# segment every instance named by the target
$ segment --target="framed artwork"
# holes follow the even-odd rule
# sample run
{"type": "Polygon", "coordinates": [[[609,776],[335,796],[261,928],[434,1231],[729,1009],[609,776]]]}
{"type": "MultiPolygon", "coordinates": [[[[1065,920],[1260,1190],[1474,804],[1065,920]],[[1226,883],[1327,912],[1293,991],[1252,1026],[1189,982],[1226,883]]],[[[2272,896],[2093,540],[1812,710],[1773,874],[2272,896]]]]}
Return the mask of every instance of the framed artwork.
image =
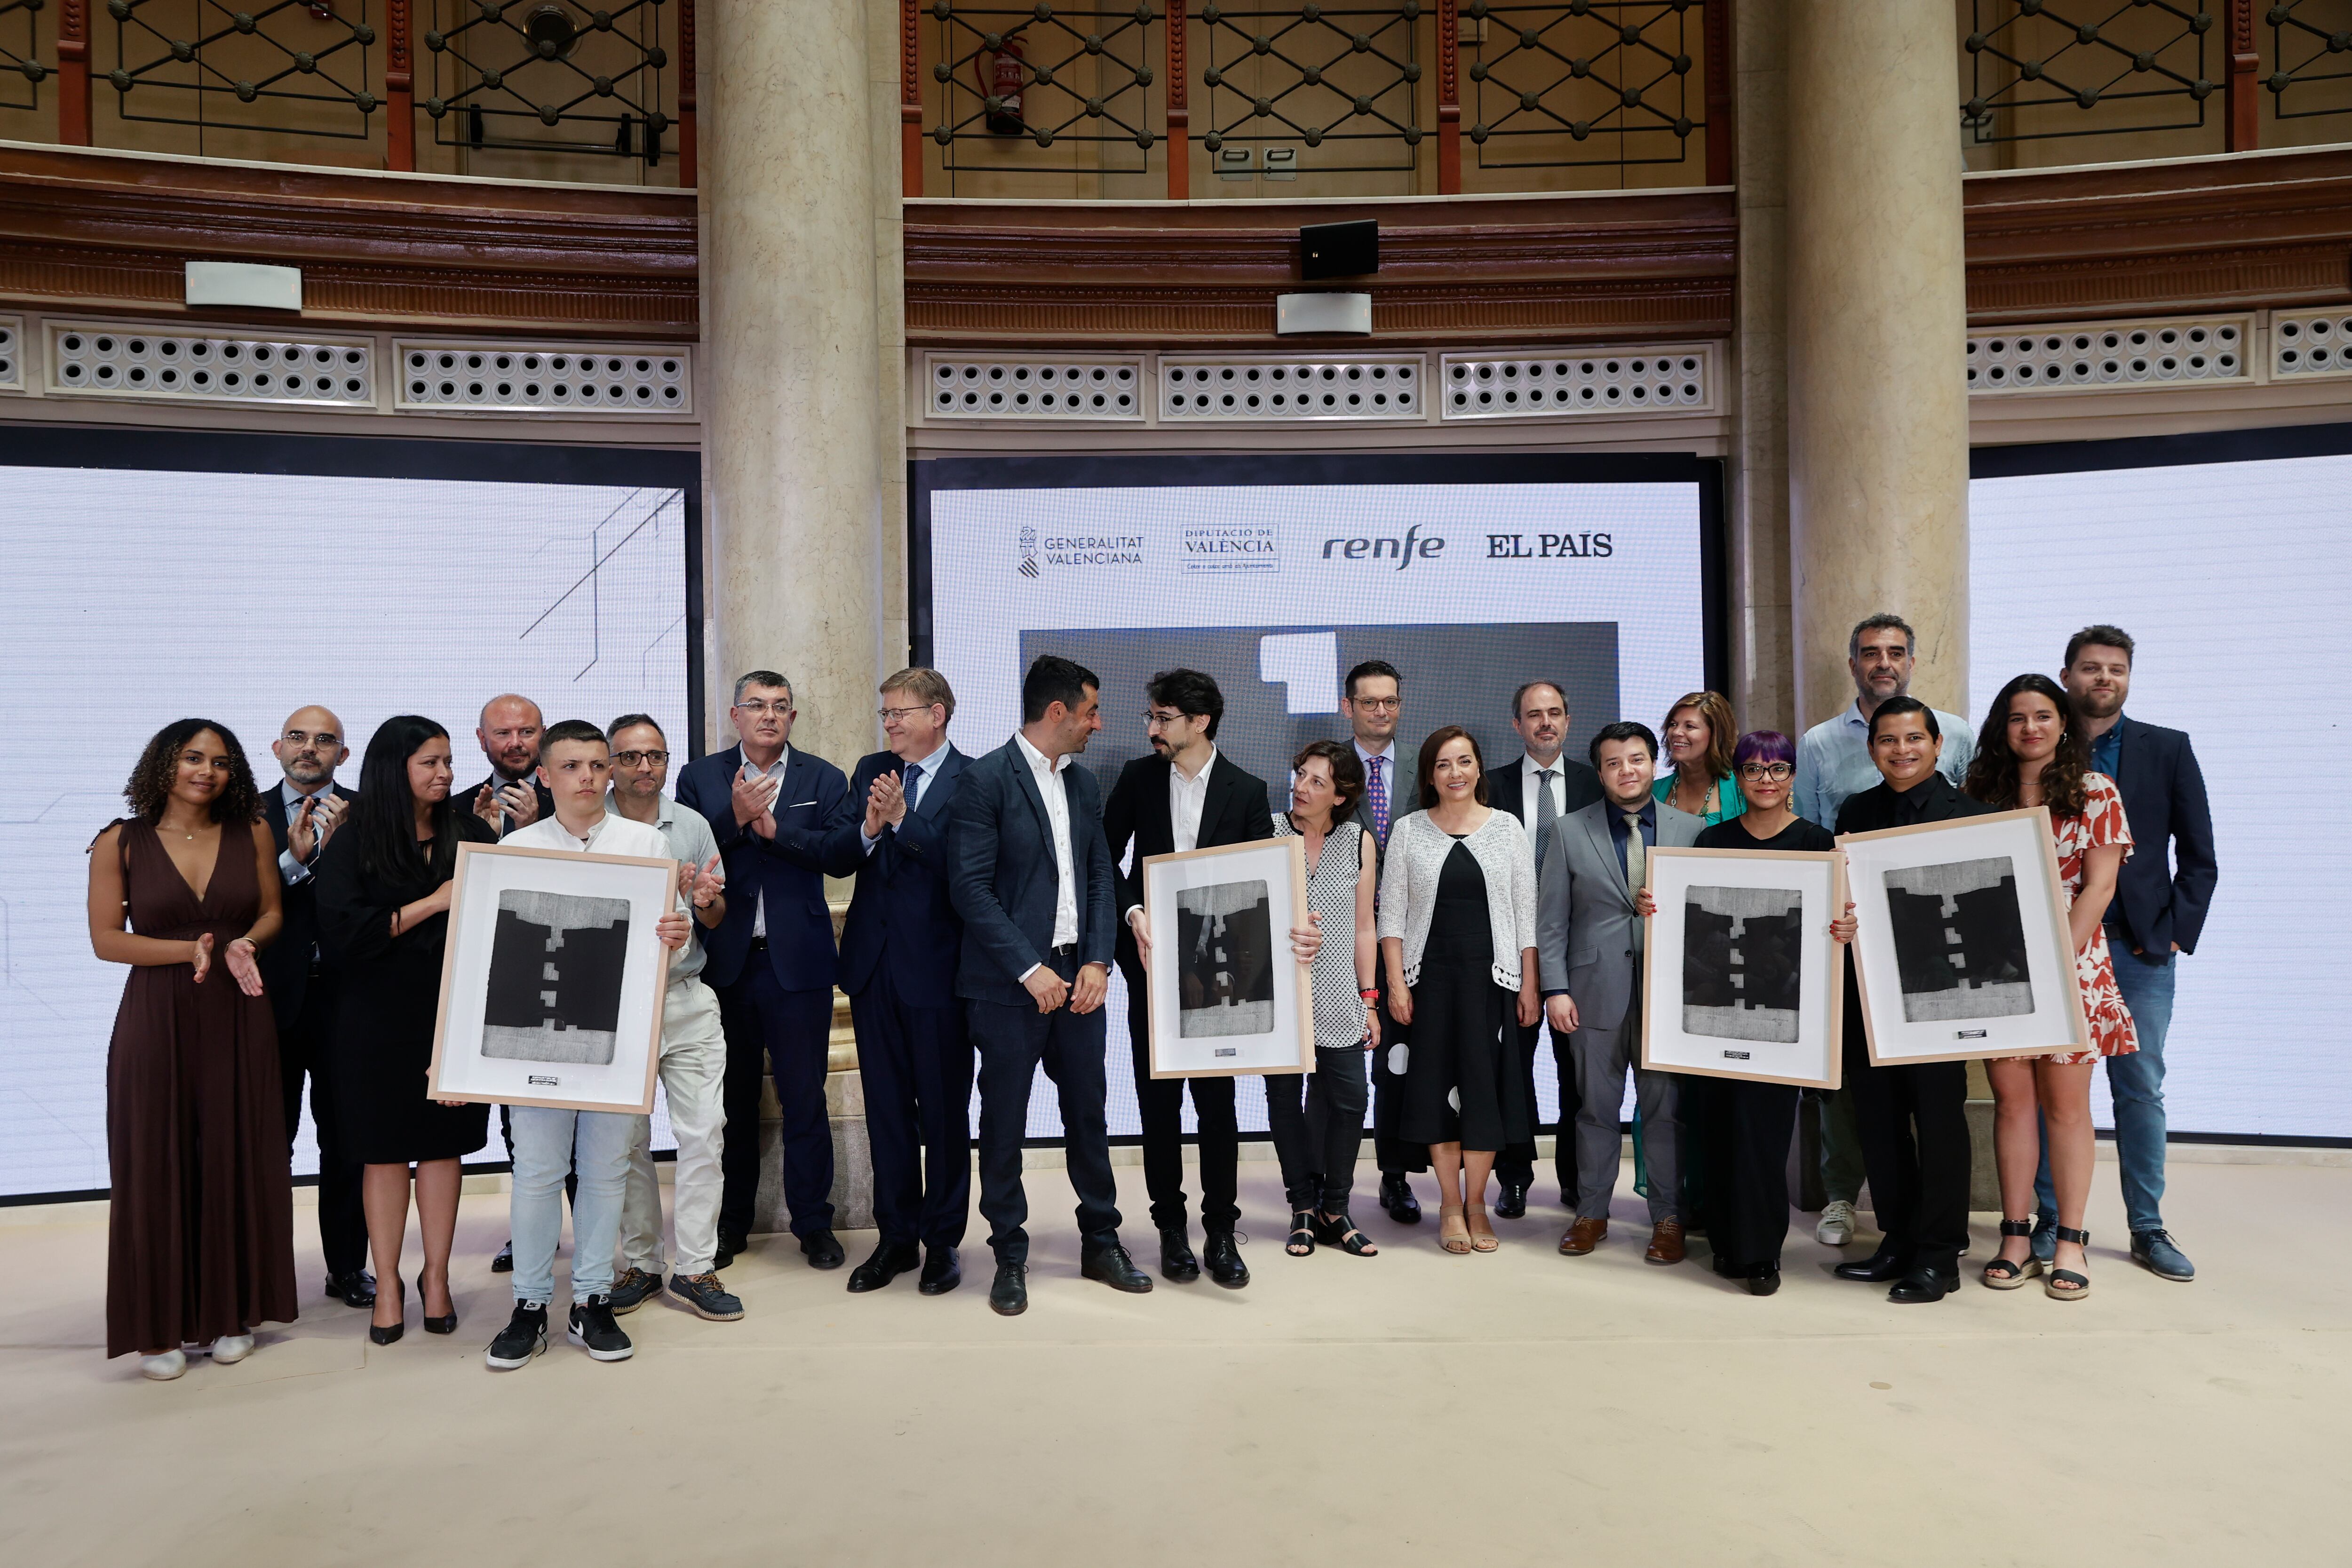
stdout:
{"type": "Polygon", "coordinates": [[[1314,1067],[1311,973],[1292,957],[1287,931],[1307,922],[1305,865],[1300,839],[1285,837],[1150,857],[1143,861],[1143,901],[1152,942],[1147,975],[1152,1078],[1306,1072],[1314,1067]]]}
{"type": "Polygon", "coordinates": [[[1842,856],[1834,852],[1789,853],[1660,847],[1648,855],[1648,883],[1657,910],[1649,921],[1643,960],[1642,1067],[1661,1070],[1833,1089],[1841,1085],[1843,952],[1827,929],[1845,903],[1842,856]]]}
{"type": "Polygon", "coordinates": [[[2091,1048],[2054,843],[2046,808],[2037,807],[1839,837],[1856,912],[1855,958],[1871,1060],[1876,1065],[2051,1054],[2091,1048]]]}
{"type": "Polygon", "coordinates": [[[647,1114],[653,1106],[669,954],[656,937],[656,922],[677,902],[677,863],[673,860],[466,843],[457,851],[428,1096],[436,1099],[647,1114]]]}

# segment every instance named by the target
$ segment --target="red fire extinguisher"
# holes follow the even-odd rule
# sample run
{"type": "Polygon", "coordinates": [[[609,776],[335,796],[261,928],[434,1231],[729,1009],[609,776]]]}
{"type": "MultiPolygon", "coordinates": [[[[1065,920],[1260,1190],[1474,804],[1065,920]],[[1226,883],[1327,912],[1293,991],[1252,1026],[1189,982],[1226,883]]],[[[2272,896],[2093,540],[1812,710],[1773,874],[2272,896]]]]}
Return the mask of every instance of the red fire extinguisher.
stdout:
{"type": "Polygon", "coordinates": [[[1024,135],[1026,129],[1022,118],[1023,47],[1017,35],[1006,35],[999,39],[992,65],[985,64],[981,54],[974,57],[975,72],[980,79],[983,97],[997,100],[997,107],[988,113],[987,129],[993,134],[1013,136],[1024,135]]]}

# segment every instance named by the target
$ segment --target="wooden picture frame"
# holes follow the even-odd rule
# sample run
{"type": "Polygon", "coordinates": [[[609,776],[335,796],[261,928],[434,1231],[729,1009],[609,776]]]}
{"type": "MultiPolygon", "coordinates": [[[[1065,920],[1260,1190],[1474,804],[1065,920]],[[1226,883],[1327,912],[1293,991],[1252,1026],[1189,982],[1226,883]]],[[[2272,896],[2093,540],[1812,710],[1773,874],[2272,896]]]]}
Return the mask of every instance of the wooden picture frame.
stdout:
{"type": "MultiPolygon", "coordinates": [[[[677,907],[677,860],[467,842],[457,847],[427,1096],[431,1099],[649,1115],[653,1109],[670,955],[654,932],[656,921],[677,907]],[[617,960],[619,971],[611,1031],[544,1029],[550,1056],[518,1055],[499,1046],[520,1037],[514,1028],[489,1021],[494,972],[512,962],[511,926],[506,952],[499,952],[502,900],[534,899],[626,905],[627,921],[618,954],[600,951],[594,958],[601,988],[611,986],[609,964],[617,960]],[[609,1034],[609,1058],[596,1062],[593,1043],[609,1034]]],[[[559,930],[549,949],[562,944],[559,930]]]]}
{"type": "MultiPolygon", "coordinates": [[[[1879,1066],[2058,1054],[2092,1049],[2050,816],[2045,806],[2033,807],[1839,837],[1857,921],[1853,956],[1871,1063],[1879,1066]],[[1951,989],[1957,1006],[1979,1005],[1978,1012],[1912,1014],[1911,1009],[1934,994],[1906,986],[1886,877],[1906,870],[1954,873],[1999,859],[2008,861],[2014,894],[2000,900],[1999,919],[2015,914],[2014,953],[2021,956],[2024,979],[1997,981],[1964,978],[1951,989]],[[1988,995],[1981,1005],[1968,1001],[1971,991],[1988,995]],[[1994,993],[2016,995],[2019,1001],[2001,1003],[1994,993]]],[[[1953,963],[1994,973],[1962,953],[1954,952],[1953,963]]],[[[1958,925],[1944,928],[1945,938],[1958,947],[1965,935],[1958,925]]],[[[1944,896],[1948,904],[1991,887],[1944,896]]],[[[2007,950],[2011,941],[2004,925],[2000,943],[2007,950]]],[[[1915,974],[1924,959],[1912,952],[1915,974]]]]}
{"type": "Polygon", "coordinates": [[[1834,851],[1786,852],[1658,847],[1648,853],[1646,883],[1656,907],[1645,932],[1643,963],[1641,1067],[1653,1070],[1826,1089],[1842,1087],[1844,949],[1827,930],[1847,901],[1843,855],[1834,851]],[[1687,921],[1693,893],[1719,894],[1725,891],[1794,895],[1800,950],[1794,961],[1798,984],[1794,1007],[1757,1009],[1753,1016],[1740,1016],[1744,1003],[1727,1008],[1693,1003],[1688,991],[1692,947],[1687,921]]]}
{"type": "Polygon", "coordinates": [[[1291,836],[1149,857],[1142,861],[1143,905],[1152,939],[1146,975],[1150,1076],[1156,1079],[1307,1072],[1315,1068],[1312,969],[1291,955],[1288,931],[1308,922],[1304,842],[1291,836]],[[1236,919],[1247,921],[1239,938],[1245,944],[1265,943],[1263,954],[1244,956],[1238,982],[1231,951],[1204,947],[1236,919]],[[1199,894],[1200,909],[1185,909],[1187,892],[1199,894]],[[1187,952],[1200,956],[1200,968],[1188,968],[1187,952]],[[1187,997],[1209,998],[1186,1006],[1187,997]]]}

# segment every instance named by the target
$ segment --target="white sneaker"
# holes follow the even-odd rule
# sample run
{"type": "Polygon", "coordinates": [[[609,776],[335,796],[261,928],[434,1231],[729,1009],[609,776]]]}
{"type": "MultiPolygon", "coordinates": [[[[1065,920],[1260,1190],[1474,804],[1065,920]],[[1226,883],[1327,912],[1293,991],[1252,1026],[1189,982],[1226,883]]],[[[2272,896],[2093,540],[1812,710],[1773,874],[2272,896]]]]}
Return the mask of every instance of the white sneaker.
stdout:
{"type": "Polygon", "coordinates": [[[1855,1228],[1856,1212],[1853,1203],[1843,1200],[1832,1200],[1825,1205],[1816,1227],[1816,1240],[1826,1246],[1843,1247],[1852,1241],[1855,1228]]]}
{"type": "Polygon", "coordinates": [[[147,1379],[157,1381],[168,1381],[177,1379],[184,1373],[187,1364],[187,1358],[184,1352],[175,1348],[160,1354],[144,1356],[141,1360],[141,1371],[147,1379]]]}
{"type": "Polygon", "coordinates": [[[255,1337],[249,1333],[219,1337],[210,1347],[210,1353],[215,1364],[232,1364],[241,1361],[252,1353],[255,1347],[255,1337]]]}

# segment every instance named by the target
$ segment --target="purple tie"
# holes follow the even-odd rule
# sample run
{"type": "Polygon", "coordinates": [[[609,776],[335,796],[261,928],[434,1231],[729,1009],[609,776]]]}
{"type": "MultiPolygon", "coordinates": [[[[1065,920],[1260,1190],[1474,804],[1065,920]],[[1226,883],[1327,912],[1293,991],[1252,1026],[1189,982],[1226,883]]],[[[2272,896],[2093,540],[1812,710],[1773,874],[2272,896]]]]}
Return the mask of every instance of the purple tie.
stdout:
{"type": "Polygon", "coordinates": [[[1374,757],[1370,760],[1371,773],[1367,795],[1371,813],[1376,842],[1384,847],[1390,826],[1390,799],[1385,779],[1385,770],[1389,758],[1374,757]]]}

